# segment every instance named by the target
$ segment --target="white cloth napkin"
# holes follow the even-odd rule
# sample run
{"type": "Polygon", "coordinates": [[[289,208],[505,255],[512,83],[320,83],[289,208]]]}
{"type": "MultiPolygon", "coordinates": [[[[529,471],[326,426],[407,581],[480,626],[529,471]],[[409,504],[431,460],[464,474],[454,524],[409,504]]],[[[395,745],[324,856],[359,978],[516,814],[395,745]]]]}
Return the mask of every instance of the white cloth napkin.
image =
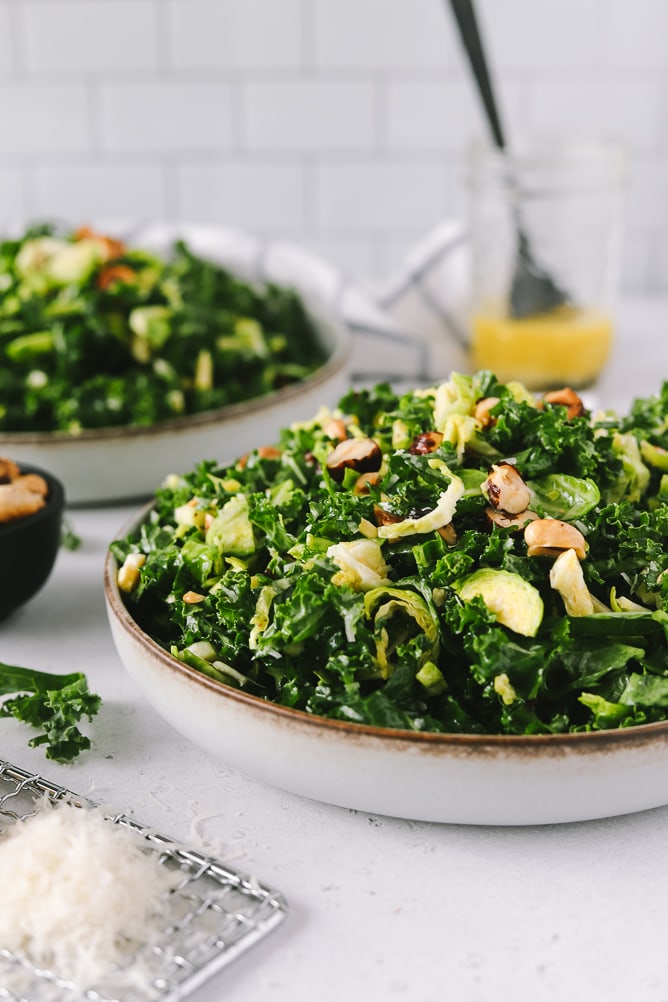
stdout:
{"type": "Polygon", "coordinates": [[[434,228],[412,249],[394,275],[379,285],[368,283],[356,276],[347,276],[299,246],[278,242],[265,246],[260,267],[261,277],[296,285],[344,320],[354,334],[352,376],[355,381],[369,384],[387,379],[393,383],[428,384],[448,376],[452,370],[465,370],[467,366],[467,345],[466,322],[470,297],[470,251],[465,231],[459,223],[446,221],[434,228]]]}

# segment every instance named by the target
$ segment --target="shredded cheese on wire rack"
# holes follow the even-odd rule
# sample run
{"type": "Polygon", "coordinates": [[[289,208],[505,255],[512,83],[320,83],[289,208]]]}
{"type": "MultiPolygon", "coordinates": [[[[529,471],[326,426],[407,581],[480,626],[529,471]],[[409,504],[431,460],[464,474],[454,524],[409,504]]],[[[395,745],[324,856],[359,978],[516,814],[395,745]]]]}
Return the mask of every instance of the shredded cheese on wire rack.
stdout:
{"type": "Polygon", "coordinates": [[[20,1002],[72,1002],[84,998],[98,1002],[177,1002],[273,929],[288,912],[283,896],[197,848],[176,842],[123,814],[109,815],[99,805],[0,759],[0,1000],[20,1002]]]}
{"type": "Polygon", "coordinates": [[[0,913],[0,942],[14,954],[28,958],[36,967],[57,970],[61,976],[83,986],[94,984],[113,967],[122,964],[126,956],[156,938],[161,930],[160,900],[180,881],[180,874],[162,866],[156,853],[148,853],[132,830],[109,823],[99,809],[82,809],[65,802],[55,806],[44,800],[36,814],[11,826],[0,840],[0,885],[3,889],[0,913]]]}

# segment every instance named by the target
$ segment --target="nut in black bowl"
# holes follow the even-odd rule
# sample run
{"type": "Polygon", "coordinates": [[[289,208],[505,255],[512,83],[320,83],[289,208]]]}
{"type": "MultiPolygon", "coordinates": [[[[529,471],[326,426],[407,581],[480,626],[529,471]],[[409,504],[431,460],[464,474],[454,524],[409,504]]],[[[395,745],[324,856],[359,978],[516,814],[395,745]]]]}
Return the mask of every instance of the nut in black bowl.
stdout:
{"type": "Polygon", "coordinates": [[[61,542],[62,523],[65,504],[64,490],[60,481],[47,471],[32,466],[20,466],[20,474],[36,474],[43,478],[48,488],[44,506],[31,514],[22,515],[0,523],[0,620],[4,619],[20,606],[36,595],[46,582],[52,570],[61,542]]]}

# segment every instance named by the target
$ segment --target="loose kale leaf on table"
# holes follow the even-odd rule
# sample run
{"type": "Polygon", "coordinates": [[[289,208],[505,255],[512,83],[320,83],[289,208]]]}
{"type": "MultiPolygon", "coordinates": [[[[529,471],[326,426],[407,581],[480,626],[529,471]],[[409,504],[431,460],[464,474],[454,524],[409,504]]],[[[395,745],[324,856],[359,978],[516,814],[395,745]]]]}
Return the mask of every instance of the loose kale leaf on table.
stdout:
{"type": "Polygon", "coordinates": [[[90,748],[90,739],[81,732],[78,725],[85,716],[91,721],[98,711],[101,703],[100,696],[89,691],[86,676],[78,672],[62,675],[58,675],[17,666],[0,663],[0,696],[11,696],[0,705],[0,717],[13,717],[36,728],[43,728],[42,733],[33,738],[29,743],[31,747],[46,745],[46,757],[62,762],[72,761],[82,751],[90,748]]]}

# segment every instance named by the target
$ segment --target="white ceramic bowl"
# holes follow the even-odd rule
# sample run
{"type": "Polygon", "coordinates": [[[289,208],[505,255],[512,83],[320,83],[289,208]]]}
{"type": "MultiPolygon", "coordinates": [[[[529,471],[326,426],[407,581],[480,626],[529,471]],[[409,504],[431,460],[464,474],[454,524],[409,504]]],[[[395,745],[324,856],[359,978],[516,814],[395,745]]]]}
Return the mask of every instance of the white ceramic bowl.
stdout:
{"type": "MultiPolygon", "coordinates": [[[[325,719],[277,705],[232,688],[203,675],[171,656],[140,629],[122,601],[116,583],[117,567],[113,556],[107,555],[104,586],[110,626],[120,659],[147,699],[173,728],[232,767],[270,784],[310,798],[361,811],[425,821],[494,825],[528,825],[579,821],[640,811],[668,803],[668,721],[613,731],[559,735],[521,736],[450,735],[406,732],[325,719]]],[[[146,516],[146,510],[119,534],[122,539],[146,516]]]]}
{"type": "MultiPolygon", "coordinates": [[[[352,333],[326,301],[331,277],[325,265],[304,252],[298,255],[287,246],[267,255],[254,239],[236,231],[197,226],[156,225],[135,228],[127,242],[159,253],[167,250],[177,238],[186,240],[193,251],[230,269],[248,281],[287,283],[301,295],[326,354],[326,361],[305,379],[265,396],[204,413],[158,423],[152,426],[87,430],[74,437],[65,433],[0,433],[0,454],[18,457],[24,464],[47,467],[62,481],[69,505],[117,502],[150,497],[169,472],[182,473],[202,459],[212,458],[221,462],[232,461],[259,443],[273,444],[272,434],[292,421],[309,419],[322,404],[334,405],[348,386],[348,370],[352,347],[352,333]]],[[[125,237],[128,226],[104,222],[95,228],[125,237]]]]}

